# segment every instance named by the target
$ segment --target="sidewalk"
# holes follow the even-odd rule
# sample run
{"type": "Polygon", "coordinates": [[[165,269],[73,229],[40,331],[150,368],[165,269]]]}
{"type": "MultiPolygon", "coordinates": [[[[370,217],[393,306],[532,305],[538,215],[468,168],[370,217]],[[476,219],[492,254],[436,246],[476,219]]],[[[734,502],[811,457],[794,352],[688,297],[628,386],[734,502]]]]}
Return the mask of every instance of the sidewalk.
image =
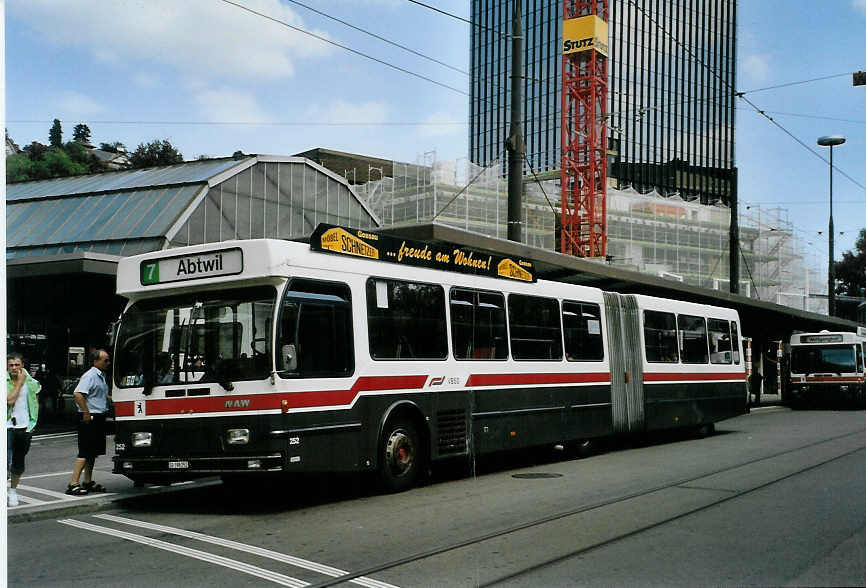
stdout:
{"type": "Polygon", "coordinates": [[[70,480],[77,449],[77,442],[74,423],[56,422],[42,423],[38,426],[26,459],[26,472],[22,475],[17,491],[20,503],[17,507],[7,507],[7,523],[13,523],[112,509],[116,503],[127,499],[173,492],[188,488],[221,483],[218,478],[211,478],[167,486],[154,486],[134,487],[133,482],[124,476],[111,473],[114,450],[113,433],[106,436],[106,455],[98,457],[94,471],[94,480],[103,485],[108,491],[79,497],[66,495],[65,490],[70,480]]]}

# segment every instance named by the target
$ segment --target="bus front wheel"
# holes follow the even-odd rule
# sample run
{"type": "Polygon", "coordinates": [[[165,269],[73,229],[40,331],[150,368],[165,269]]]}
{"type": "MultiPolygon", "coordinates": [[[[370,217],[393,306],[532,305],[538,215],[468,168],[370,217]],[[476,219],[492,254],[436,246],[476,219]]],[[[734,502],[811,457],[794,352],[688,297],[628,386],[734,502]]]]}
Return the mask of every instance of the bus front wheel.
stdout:
{"type": "Polygon", "coordinates": [[[387,492],[399,492],[413,487],[419,479],[424,460],[424,454],[416,426],[411,421],[401,418],[386,423],[380,443],[379,468],[380,481],[387,492]]]}

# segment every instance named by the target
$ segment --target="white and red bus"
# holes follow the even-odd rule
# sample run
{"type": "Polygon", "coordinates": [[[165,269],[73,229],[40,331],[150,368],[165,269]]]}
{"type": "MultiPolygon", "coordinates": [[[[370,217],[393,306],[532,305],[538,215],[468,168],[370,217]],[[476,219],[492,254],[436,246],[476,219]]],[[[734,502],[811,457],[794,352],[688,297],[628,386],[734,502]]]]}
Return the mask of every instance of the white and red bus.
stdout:
{"type": "Polygon", "coordinates": [[[837,406],[860,407],[866,406],[866,367],[863,360],[866,355],[866,336],[852,332],[836,332],[822,331],[818,333],[804,333],[792,335],[791,340],[790,373],[790,397],[793,406],[837,406]]]}
{"type": "Polygon", "coordinates": [[[265,239],[205,244],[140,255],[119,262],[118,293],[129,299],[116,333],[113,393],[117,427],[114,471],[140,482],[271,472],[377,471],[385,487],[394,491],[412,486],[432,461],[534,446],[680,427],[711,431],[715,422],[746,412],[745,368],[738,315],[734,310],[535,279],[532,263],[447,245],[412,242],[386,235],[322,225],[312,235],[310,244],[265,239]]]}

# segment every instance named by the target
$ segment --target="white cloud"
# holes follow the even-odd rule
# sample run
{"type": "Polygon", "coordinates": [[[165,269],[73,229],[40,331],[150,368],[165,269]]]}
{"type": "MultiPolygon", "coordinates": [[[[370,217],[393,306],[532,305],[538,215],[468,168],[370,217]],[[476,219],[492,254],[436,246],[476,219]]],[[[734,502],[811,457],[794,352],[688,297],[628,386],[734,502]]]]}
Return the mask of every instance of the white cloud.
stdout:
{"type": "Polygon", "coordinates": [[[387,121],[387,106],[381,102],[352,103],[342,100],[335,100],[327,104],[310,107],[307,112],[307,117],[311,122],[336,124],[343,123],[357,123],[380,124],[387,121]]]}
{"type": "Polygon", "coordinates": [[[104,110],[104,106],[83,93],[75,91],[66,91],[58,94],[55,99],[55,106],[66,118],[84,118],[92,116],[101,112],[104,110]]]}
{"type": "MultiPolygon", "coordinates": [[[[84,47],[100,60],[127,64],[131,70],[140,70],[148,62],[158,66],[170,66],[189,74],[205,77],[265,78],[276,79],[293,75],[295,60],[318,58],[329,54],[332,48],[323,42],[269,20],[228,4],[212,0],[135,0],[100,2],[92,0],[9,0],[8,12],[26,23],[51,43],[84,47]]],[[[255,11],[327,38],[326,33],[309,29],[289,7],[277,0],[245,0],[244,5],[255,11]]]]}
{"type": "Polygon", "coordinates": [[[852,0],[852,6],[854,10],[866,15],[866,0],[852,0]]]}
{"type": "Polygon", "coordinates": [[[418,135],[422,137],[437,137],[455,135],[465,133],[467,129],[467,125],[458,121],[458,117],[451,113],[439,112],[428,115],[425,119],[423,125],[419,127],[418,135]]]}
{"type": "Polygon", "coordinates": [[[770,68],[769,58],[764,55],[755,54],[745,57],[742,62],[742,71],[749,80],[753,82],[762,82],[767,80],[770,68]]]}
{"type": "Polygon", "coordinates": [[[214,122],[242,122],[265,123],[269,121],[269,117],[261,110],[254,96],[250,93],[224,87],[216,89],[205,89],[198,92],[194,95],[194,99],[200,110],[202,120],[214,122]]]}
{"type": "Polygon", "coordinates": [[[132,78],[134,83],[138,86],[144,88],[150,88],[159,85],[160,81],[159,77],[155,75],[142,72],[136,72],[132,78]]]}

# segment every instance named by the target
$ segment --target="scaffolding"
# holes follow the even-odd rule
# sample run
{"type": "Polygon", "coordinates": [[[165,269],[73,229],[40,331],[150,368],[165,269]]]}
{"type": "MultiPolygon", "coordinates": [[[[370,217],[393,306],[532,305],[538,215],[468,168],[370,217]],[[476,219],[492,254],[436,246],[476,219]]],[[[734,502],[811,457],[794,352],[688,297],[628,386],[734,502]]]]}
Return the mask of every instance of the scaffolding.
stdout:
{"type": "MultiPolygon", "coordinates": [[[[655,191],[642,193],[630,188],[620,190],[609,186],[607,192],[608,264],[692,285],[724,291],[729,291],[729,208],[720,204],[706,205],[695,199],[685,199],[677,194],[665,196],[655,191]]],[[[453,162],[438,161],[429,152],[419,164],[393,162],[393,176],[376,179],[353,187],[386,226],[434,221],[465,230],[503,239],[507,237],[507,183],[503,178],[500,160],[484,168],[463,159],[453,162]]],[[[798,237],[785,209],[748,206],[740,214],[740,292],[746,296],[809,311],[826,313],[827,299],[815,298],[814,291],[821,292],[822,278],[816,256],[808,256],[806,244],[798,237]]],[[[561,189],[559,177],[535,181],[529,176],[524,183],[523,216],[525,244],[551,250],[556,248],[561,189]]]]}

